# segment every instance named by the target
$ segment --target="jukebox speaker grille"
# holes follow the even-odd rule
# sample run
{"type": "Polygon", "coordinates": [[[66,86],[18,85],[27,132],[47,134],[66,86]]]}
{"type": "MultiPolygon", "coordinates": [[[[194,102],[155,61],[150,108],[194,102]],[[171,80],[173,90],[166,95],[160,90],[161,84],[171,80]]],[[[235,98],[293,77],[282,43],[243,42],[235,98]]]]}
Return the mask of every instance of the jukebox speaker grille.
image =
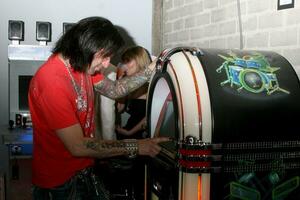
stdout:
{"type": "Polygon", "coordinates": [[[47,42],[51,41],[51,23],[49,22],[36,22],[36,40],[39,41],[47,41],[47,42]]]}
{"type": "Polygon", "coordinates": [[[11,40],[19,40],[23,41],[24,39],[24,22],[22,21],[13,20],[9,20],[8,35],[8,39],[11,40]]]}

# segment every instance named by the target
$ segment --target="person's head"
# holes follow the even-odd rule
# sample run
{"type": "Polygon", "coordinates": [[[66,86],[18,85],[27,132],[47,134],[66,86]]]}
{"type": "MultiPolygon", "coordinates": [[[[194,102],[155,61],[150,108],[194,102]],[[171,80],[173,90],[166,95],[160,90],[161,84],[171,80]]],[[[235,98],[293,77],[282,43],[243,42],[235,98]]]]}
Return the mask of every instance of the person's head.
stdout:
{"type": "Polygon", "coordinates": [[[121,57],[122,63],[126,65],[126,74],[129,76],[134,74],[143,69],[151,63],[151,58],[147,50],[144,48],[140,46],[135,46],[127,49],[126,50],[122,55],[121,57]]]}
{"type": "Polygon", "coordinates": [[[89,17],[81,20],[70,28],[58,41],[53,49],[53,53],[60,53],[64,58],[69,59],[69,64],[73,67],[75,71],[85,72],[88,70],[93,72],[99,70],[103,67],[107,67],[110,62],[110,58],[124,45],[124,41],[118,31],[112,23],[108,20],[104,18],[98,17],[89,17]]]}

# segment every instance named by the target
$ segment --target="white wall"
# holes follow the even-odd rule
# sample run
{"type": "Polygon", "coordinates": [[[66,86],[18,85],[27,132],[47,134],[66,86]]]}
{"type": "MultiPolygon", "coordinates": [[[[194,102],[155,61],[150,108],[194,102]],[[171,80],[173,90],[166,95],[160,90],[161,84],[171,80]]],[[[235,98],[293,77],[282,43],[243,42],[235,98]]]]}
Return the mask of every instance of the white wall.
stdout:
{"type": "Polygon", "coordinates": [[[268,50],[274,51],[282,55],[290,61],[300,77],[300,2],[295,0],[295,7],[290,9],[277,10],[277,0],[165,0],[163,6],[163,48],[169,48],[177,46],[187,45],[205,48],[234,48],[238,49],[242,46],[245,49],[268,50]],[[241,41],[240,33],[243,36],[241,41]],[[240,32],[240,26],[242,27],[242,31],[240,32]],[[239,15],[239,9],[241,14],[239,15]]]}
{"type": "Polygon", "coordinates": [[[52,23],[52,41],[48,44],[52,46],[62,33],[62,22],[76,22],[82,18],[90,16],[99,16],[107,18],[116,25],[121,27],[127,31],[136,44],[143,46],[151,51],[152,9],[152,0],[143,0],[142,3],[138,0],[84,0],[53,0],[49,1],[43,0],[1,0],[0,5],[0,125],[8,124],[8,72],[7,51],[7,47],[10,42],[8,39],[8,20],[22,20],[25,24],[25,40],[20,44],[27,44],[34,45],[39,43],[35,39],[36,31],[35,26],[37,21],[48,21],[52,23]]]}

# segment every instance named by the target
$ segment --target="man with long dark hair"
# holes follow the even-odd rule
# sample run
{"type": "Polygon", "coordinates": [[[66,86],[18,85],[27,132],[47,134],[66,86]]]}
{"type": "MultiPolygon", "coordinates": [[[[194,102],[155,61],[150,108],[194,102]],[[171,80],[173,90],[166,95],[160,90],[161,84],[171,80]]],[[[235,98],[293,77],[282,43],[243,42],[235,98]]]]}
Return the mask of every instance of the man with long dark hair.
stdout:
{"type": "Polygon", "coordinates": [[[160,149],[158,143],[169,140],[166,138],[158,138],[138,140],[126,140],[116,141],[98,140],[94,138],[95,127],[94,116],[94,90],[111,98],[118,98],[128,94],[148,81],[154,68],[153,63],[134,76],[113,82],[99,73],[102,68],[108,67],[111,58],[125,43],[115,27],[109,20],[98,17],[90,17],[79,21],[60,38],[53,50],[53,54],[39,69],[31,81],[29,93],[29,103],[33,126],[34,143],[33,160],[33,199],[51,199],[110,199],[93,171],[94,158],[102,158],[123,155],[134,157],[138,155],[148,155],[153,157],[159,153],[160,149]]]}

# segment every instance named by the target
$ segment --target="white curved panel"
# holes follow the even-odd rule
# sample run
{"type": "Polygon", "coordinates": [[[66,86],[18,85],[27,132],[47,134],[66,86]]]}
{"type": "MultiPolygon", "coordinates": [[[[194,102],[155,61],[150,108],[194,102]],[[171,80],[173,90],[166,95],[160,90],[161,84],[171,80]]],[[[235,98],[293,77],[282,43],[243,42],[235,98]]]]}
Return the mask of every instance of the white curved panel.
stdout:
{"type": "Polygon", "coordinates": [[[162,113],[161,112],[168,96],[170,92],[169,86],[164,78],[160,78],[162,79],[159,79],[155,87],[152,100],[151,111],[151,137],[153,137],[155,132],[156,131],[159,118],[162,113]]]}
{"type": "MultiPolygon", "coordinates": [[[[168,100],[168,96],[170,93],[170,86],[167,84],[171,84],[174,89],[175,93],[172,98],[176,98],[177,105],[178,115],[178,120],[179,136],[178,141],[184,140],[186,136],[193,136],[200,140],[207,142],[211,142],[211,133],[212,129],[211,116],[211,110],[209,94],[207,83],[203,69],[198,57],[188,52],[179,51],[170,56],[166,68],[166,72],[157,72],[160,73],[167,73],[171,80],[169,82],[162,76],[158,80],[155,86],[152,99],[151,112],[151,136],[154,136],[156,131],[165,115],[164,108],[168,100]]],[[[199,193],[201,193],[201,200],[209,200],[210,196],[210,174],[194,174],[182,172],[179,172],[179,200],[198,200],[199,193]],[[201,187],[197,184],[201,181],[201,187]]]]}

